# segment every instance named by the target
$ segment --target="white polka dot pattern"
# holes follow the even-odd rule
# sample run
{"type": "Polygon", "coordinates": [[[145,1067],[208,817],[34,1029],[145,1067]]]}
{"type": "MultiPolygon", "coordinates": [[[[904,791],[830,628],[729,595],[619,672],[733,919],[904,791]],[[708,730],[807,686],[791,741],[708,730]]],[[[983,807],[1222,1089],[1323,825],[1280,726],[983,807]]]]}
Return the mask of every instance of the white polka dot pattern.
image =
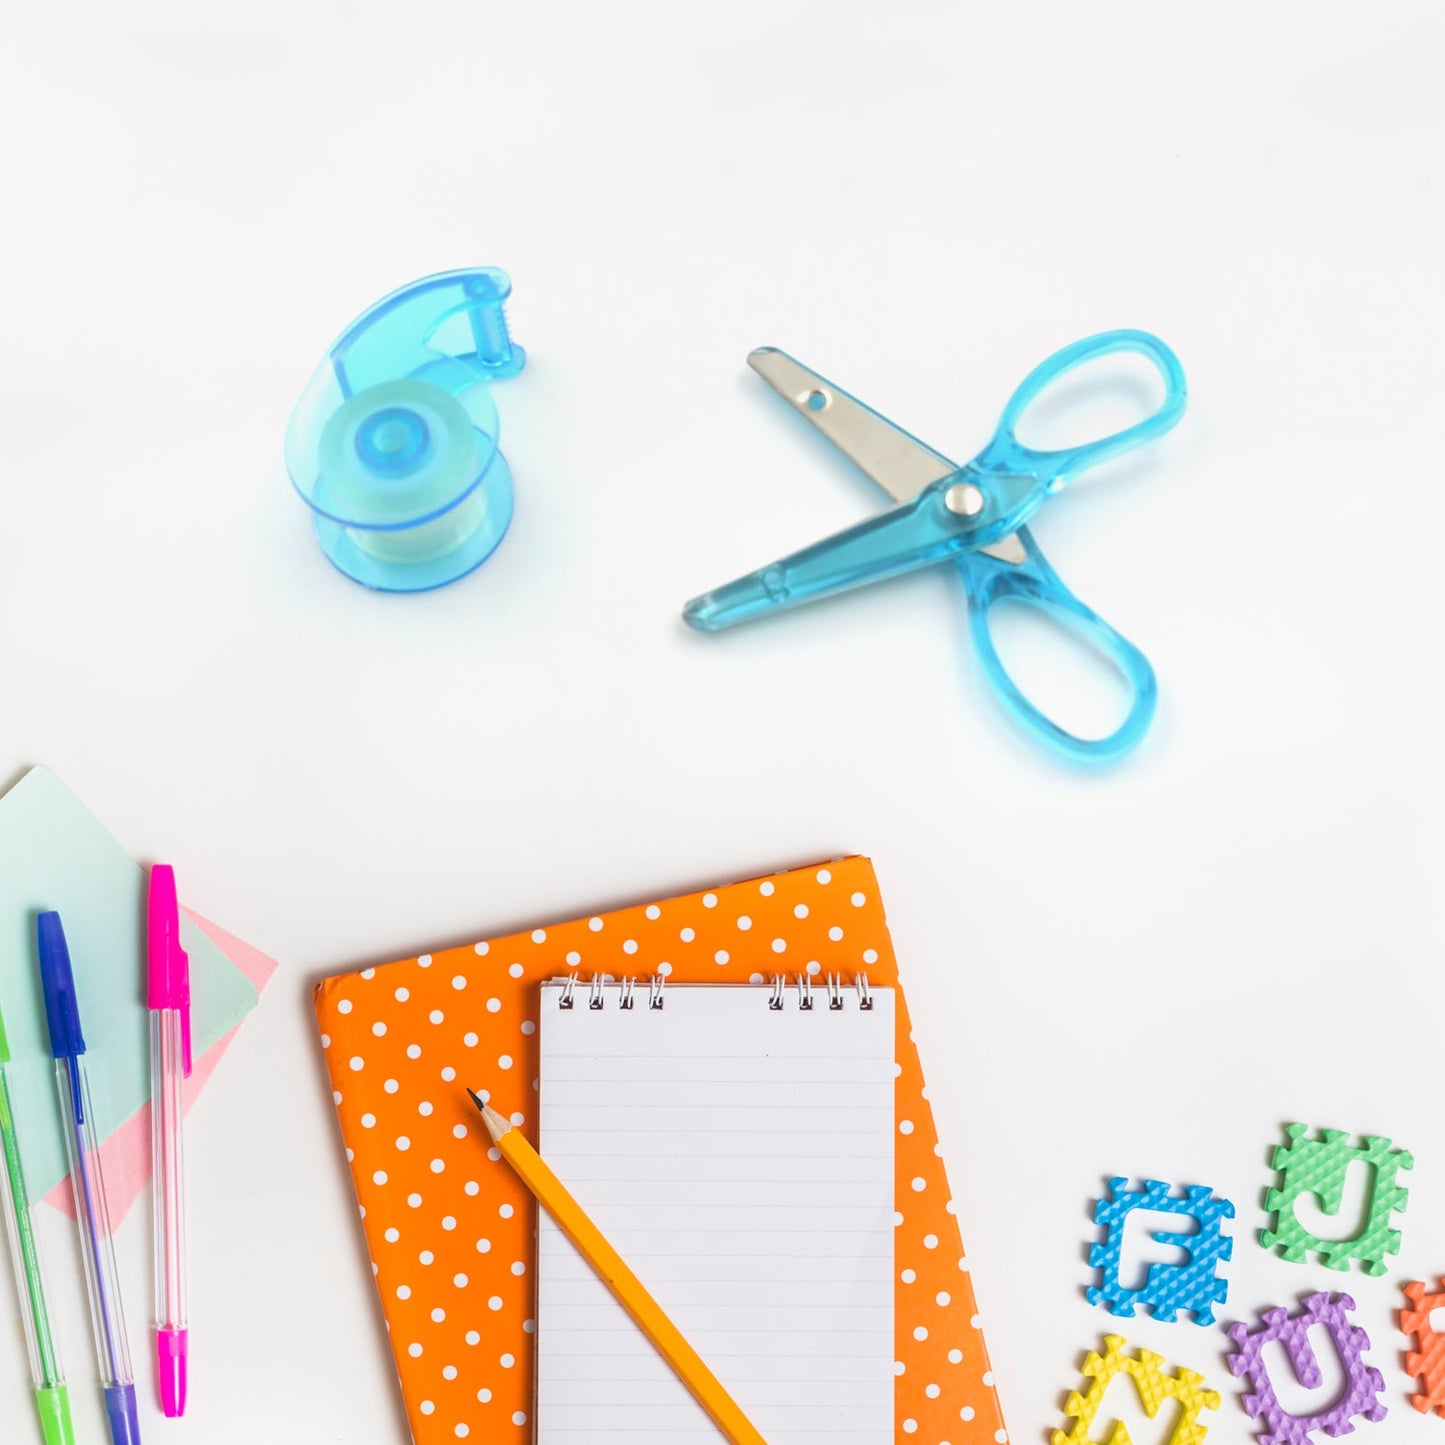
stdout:
{"type": "MultiPolygon", "coordinates": [[[[535,1139],[537,984],[564,973],[662,974],[672,982],[745,982],[781,972],[868,974],[878,986],[897,986],[897,970],[871,863],[855,858],[470,945],[327,981],[317,989],[316,1009],[342,1130],[416,1445],[443,1445],[467,1437],[498,1445],[528,1445],[532,1438],[534,1205],[512,1172],[476,1131],[468,1084],[535,1139]]],[[[895,1260],[896,1441],[981,1445],[1006,1439],[904,998],[897,997],[895,1260]]]]}

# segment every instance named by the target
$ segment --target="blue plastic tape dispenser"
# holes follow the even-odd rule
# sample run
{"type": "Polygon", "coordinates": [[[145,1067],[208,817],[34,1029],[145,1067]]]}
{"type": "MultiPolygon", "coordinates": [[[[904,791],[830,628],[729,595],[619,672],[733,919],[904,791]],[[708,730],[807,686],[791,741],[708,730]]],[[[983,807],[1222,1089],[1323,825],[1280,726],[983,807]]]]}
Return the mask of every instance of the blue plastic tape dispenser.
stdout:
{"type": "Polygon", "coordinates": [[[521,372],[526,353],[509,338],[502,306],[512,287],[505,272],[491,267],[451,271],[418,280],[381,299],[349,325],[327,354],[307,385],[288,423],[284,454],[292,483],[310,509],[322,551],[344,574],[374,589],[408,593],[439,587],[466,575],[488,557],[504,536],[513,514],[513,479],[499,448],[499,418],[486,383],[521,372]]]}

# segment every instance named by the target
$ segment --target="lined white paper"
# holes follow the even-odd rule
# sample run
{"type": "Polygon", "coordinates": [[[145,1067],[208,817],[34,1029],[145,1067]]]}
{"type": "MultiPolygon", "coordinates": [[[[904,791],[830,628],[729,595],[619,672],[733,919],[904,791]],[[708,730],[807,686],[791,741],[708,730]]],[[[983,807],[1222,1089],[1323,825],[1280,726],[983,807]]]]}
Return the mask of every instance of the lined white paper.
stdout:
{"type": "MultiPolygon", "coordinates": [[[[662,1010],[650,1009],[644,988],[630,1011],[619,1008],[619,989],[610,985],[596,1011],[580,986],[572,1010],[560,1008],[561,985],[542,989],[540,1138],[543,1155],[771,1445],[890,1445],[894,1438],[893,1164],[894,1002],[892,990],[876,989],[866,1012],[850,987],[837,1011],[820,988],[809,1011],[790,990],[782,1010],[770,1010],[768,987],[669,985],[662,1010]]],[[[539,1214],[537,1445],[603,1445],[612,1440],[718,1445],[720,1433],[545,1212],[539,1214]]]]}

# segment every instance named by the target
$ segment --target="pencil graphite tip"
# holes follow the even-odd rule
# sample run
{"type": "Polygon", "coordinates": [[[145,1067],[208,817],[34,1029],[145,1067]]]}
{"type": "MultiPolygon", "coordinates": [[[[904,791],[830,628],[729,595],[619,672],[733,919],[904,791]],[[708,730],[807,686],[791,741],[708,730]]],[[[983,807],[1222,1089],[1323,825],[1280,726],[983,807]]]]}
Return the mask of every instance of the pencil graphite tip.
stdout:
{"type": "Polygon", "coordinates": [[[493,1142],[497,1141],[512,1128],[511,1123],[507,1118],[484,1101],[475,1091],[467,1087],[466,1091],[481,1114],[485,1126],[493,1142]]]}

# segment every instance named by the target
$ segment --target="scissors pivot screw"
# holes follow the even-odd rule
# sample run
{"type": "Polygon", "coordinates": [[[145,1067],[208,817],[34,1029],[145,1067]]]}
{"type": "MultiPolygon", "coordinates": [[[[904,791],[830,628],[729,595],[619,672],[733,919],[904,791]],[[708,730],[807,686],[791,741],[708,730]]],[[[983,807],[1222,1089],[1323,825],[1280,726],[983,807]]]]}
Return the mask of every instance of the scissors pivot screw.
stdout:
{"type": "Polygon", "coordinates": [[[985,499],[981,490],[973,483],[958,483],[949,488],[945,496],[945,505],[954,514],[969,518],[978,516],[985,508],[985,499]]]}

